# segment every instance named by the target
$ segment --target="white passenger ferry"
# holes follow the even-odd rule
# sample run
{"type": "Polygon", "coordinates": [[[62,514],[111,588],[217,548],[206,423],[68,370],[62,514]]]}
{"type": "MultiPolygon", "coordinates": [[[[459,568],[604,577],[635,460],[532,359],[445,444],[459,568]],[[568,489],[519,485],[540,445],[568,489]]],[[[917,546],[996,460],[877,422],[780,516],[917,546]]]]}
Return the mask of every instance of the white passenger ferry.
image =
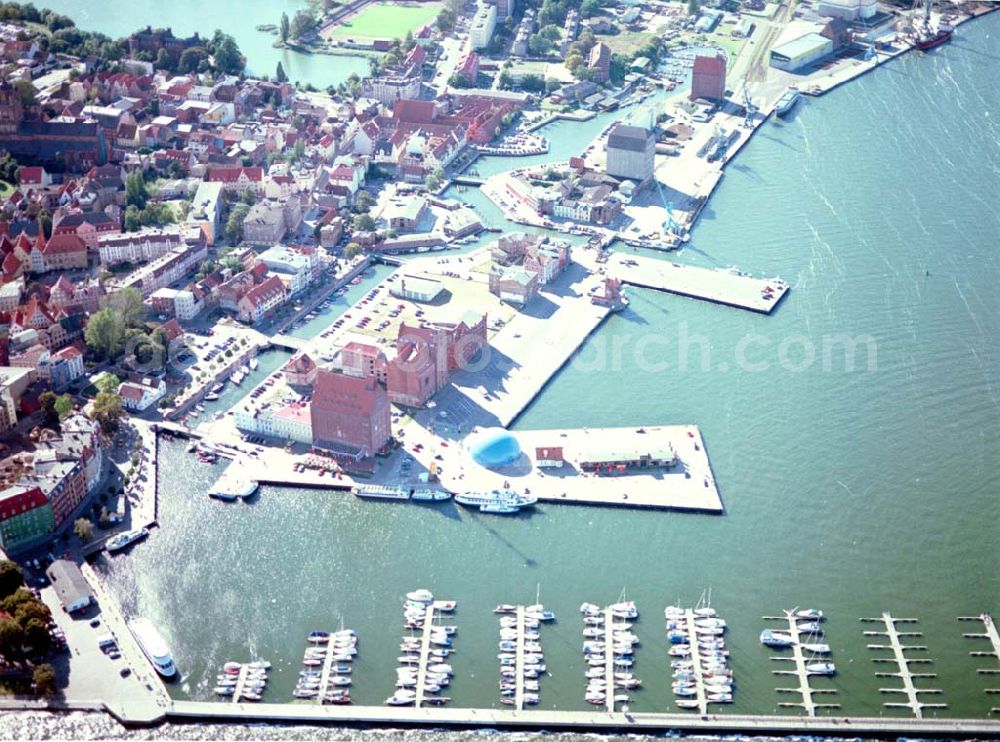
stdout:
{"type": "Polygon", "coordinates": [[[159,674],[165,678],[172,678],[178,673],[169,649],[162,637],[151,622],[145,618],[131,619],[127,624],[144,653],[159,674]]]}

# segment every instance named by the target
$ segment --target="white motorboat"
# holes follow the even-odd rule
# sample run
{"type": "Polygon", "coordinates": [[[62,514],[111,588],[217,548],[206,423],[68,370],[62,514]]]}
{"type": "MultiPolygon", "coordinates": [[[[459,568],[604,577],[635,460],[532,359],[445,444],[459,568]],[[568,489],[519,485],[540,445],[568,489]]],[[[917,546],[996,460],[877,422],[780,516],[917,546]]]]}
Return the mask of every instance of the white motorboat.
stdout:
{"type": "Polygon", "coordinates": [[[409,498],[415,501],[445,501],[452,497],[451,493],[443,490],[429,489],[415,489],[409,498]]]}
{"type": "Polygon", "coordinates": [[[416,603],[427,605],[433,602],[433,595],[428,589],[418,589],[406,594],[407,600],[416,603]]]}

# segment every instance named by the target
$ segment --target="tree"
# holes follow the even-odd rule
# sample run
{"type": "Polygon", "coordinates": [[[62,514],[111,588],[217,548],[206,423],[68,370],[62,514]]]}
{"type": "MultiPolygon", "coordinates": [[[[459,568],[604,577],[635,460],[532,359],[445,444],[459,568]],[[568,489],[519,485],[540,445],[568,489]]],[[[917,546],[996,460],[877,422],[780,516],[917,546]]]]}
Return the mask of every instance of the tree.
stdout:
{"type": "Polygon", "coordinates": [[[52,391],[46,391],[39,395],[38,401],[42,415],[42,426],[49,429],[60,430],[60,418],[56,406],[58,398],[52,391]]]}
{"type": "Polygon", "coordinates": [[[279,59],[276,69],[276,74],[275,78],[278,83],[283,83],[288,81],[288,77],[282,63],[279,59]]]}
{"type": "Polygon", "coordinates": [[[202,63],[208,59],[208,54],[206,49],[202,47],[192,47],[185,50],[181,53],[178,64],[178,73],[187,74],[198,71],[202,63]]]}
{"type": "Polygon", "coordinates": [[[435,191],[440,187],[444,180],[445,176],[443,169],[441,167],[437,167],[425,177],[425,187],[430,191],[435,191]]]}
{"type": "Polygon", "coordinates": [[[367,212],[376,204],[376,200],[372,194],[365,190],[359,190],[354,197],[353,210],[357,213],[362,213],[367,212]]]}
{"type": "Polygon", "coordinates": [[[293,147],[293,161],[297,162],[302,159],[305,153],[305,143],[303,138],[299,137],[296,141],[293,147]]]}
{"type": "Polygon", "coordinates": [[[108,299],[105,306],[112,309],[119,314],[125,326],[130,327],[137,327],[141,325],[146,313],[146,308],[143,303],[143,299],[140,289],[129,287],[116,292],[108,299]]]}
{"type": "Polygon", "coordinates": [[[92,419],[98,422],[104,434],[108,436],[112,435],[118,428],[123,412],[121,397],[116,393],[108,392],[100,392],[92,403],[91,413],[92,419]]]}
{"type": "Polygon", "coordinates": [[[24,641],[24,633],[22,627],[16,621],[9,619],[2,619],[0,622],[0,654],[9,657],[20,654],[24,641]]]}
{"type": "Polygon", "coordinates": [[[126,177],[125,184],[126,204],[141,209],[145,207],[149,197],[144,176],[140,170],[136,170],[129,173],[126,177]]]}
{"type": "Polygon", "coordinates": [[[138,231],[141,222],[139,209],[135,205],[131,205],[126,208],[124,215],[124,228],[126,232],[138,231]]]}
{"type": "Polygon", "coordinates": [[[31,647],[34,652],[40,655],[44,655],[48,652],[51,646],[51,637],[47,624],[37,619],[33,618],[26,623],[24,630],[26,644],[31,647]]]}
{"type": "Polygon", "coordinates": [[[27,602],[35,600],[35,597],[31,591],[24,587],[19,587],[14,593],[4,598],[1,604],[4,612],[13,617],[20,606],[27,602]]]}
{"type": "Polygon", "coordinates": [[[242,72],[245,66],[245,60],[232,36],[216,31],[213,52],[215,68],[220,72],[228,74],[238,74],[242,72]]]}
{"type": "Polygon", "coordinates": [[[110,372],[105,372],[96,380],[95,385],[99,391],[108,392],[117,392],[121,382],[120,378],[116,375],[110,372]]]}
{"type": "Polygon", "coordinates": [[[173,66],[172,58],[169,52],[165,48],[161,48],[157,54],[155,65],[155,69],[167,70],[171,70],[173,66]]]}
{"type": "Polygon", "coordinates": [[[541,28],[538,33],[540,35],[554,43],[561,38],[561,31],[559,27],[552,24],[550,24],[541,28]]]}
{"type": "Polygon", "coordinates": [[[15,620],[24,628],[33,620],[37,620],[47,627],[51,620],[51,612],[46,604],[32,595],[29,599],[22,602],[16,609],[14,615],[15,620]]]}
{"type": "Polygon", "coordinates": [[[63,394],[55,400],[54,408],[58,415],[58,420],[61,421],[65,419],[73,410],[74,406],[73,399],[69,394],[63,394]]]}
{"type": "Polygon", "coordinates": [[[279,27],[279,35],[282,42],[286,43],[288,40],[290,32],[290,22],[287,13],[283,12],[281,16],[279,27]]]}
{"type": "Polygon", "coordinates": [[[84,335],[87,347],[104,359],[113,359],[121,352],[124,346],[124,325],[120,316],[107,306],[90,317],[84,335]]]}
{"type": "Polygon", "coordinates": [[[692,16],[698,14],[699,10],[699,0],[688,0],[687,9],[688,15],[692,16]]]}
{"type": "Polygon", "coordinates": [[[371,216],[367,214],[361,214],[356,216],[353,223],[354,230],[359,231],[373,231],[375,228],[375,223],[371,216]]]}
{"type": "Polygon", "coordinates": [[[19,79],[14,84],[15,88],[20,95],[23,107],[28,109],[36,104],[35,90],[33,84],[27,80],[19,79]]]}
{"type": "Polygon", "coordinates": [[[306,9],[298,10],[290,23],[290,30],[291,36],[298,38],[303,36],[310,32],[316,24],[315,18],[310,10],[306,9]]]}
{"type": "Polygon", "coordinates": [[[544,56],[550,53],[553,47],[552,41],[540,34],[534,34],[529,38],[528,45],[530,54],[534,56],[544,56]]]}
{"type": "Polygon", "coordinates": [[[54,694],[56,690],[56,676],[54,668],[49,663],[44,663],[35,667],[32,676],[33,685],[37,694],[44,696],[50,696],[54,694]]]}
{"type": "Polygon", "coordinates": [[[14,562],[8,560],[0,561],[0,597],[6,597],[13,594],[24,584],[23,577],[23,571],[19,565],[14,562]]]}
{"type": "Polygon", "coordinates": [[[93,525],[91,521],[84,517],[80,517],[74,523],[74,532],[81,541],[85,543],[89,542],[93,536],[93,525]]]}
{"type": "Polygon", "coordinates": [[[601,11],[601,4],[600,0],[583,0],[583,1],[580,7],[580,12],[583,18],[588,18],[592,17],[601,11]]]}
{"type": "Polygon", "coordinates": [[[524,90],[541,92],[545,90],[545,83],[544,78],[539,75],[531,74],[527,74],[522,77],[521,86],[524,90]]]}
{"type": "Polygon", "coordinates": [[[39,225],[43,232],[45,238],[50,239],[52,232],[52,218],[50,213],[47,210],[43,209],[39,211],[37,218],[39,225]]]}
{"type": "Polygon", "coordinates": [[[226,224],[226,236],[234,243],[238,242],[242,237],[243,233],[243,225],[246,217],[250,210],[250,206],[244,203],[238,203],[232,210],[226,224]]]}
{"type": "Polygon", "coordinates": [[[584,62],[583,57],[579,54],[572,54],[566,57],[565,64],[566,68],[571,72],[573,72],[584,62]]]}
{"type": "Polygon", "coordinates": [[[362,247],[358,243],[354,242],[349,242],[345,247],[345,251],[344,251],[346,259],[352,259],[362,253],[362,247]]]}

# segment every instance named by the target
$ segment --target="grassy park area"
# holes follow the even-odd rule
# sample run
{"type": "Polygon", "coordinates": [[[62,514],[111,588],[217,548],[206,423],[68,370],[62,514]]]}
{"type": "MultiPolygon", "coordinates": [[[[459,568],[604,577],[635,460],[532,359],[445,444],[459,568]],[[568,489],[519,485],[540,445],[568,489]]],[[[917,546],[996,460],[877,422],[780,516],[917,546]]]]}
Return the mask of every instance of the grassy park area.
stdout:
{"type": "Polygon", "coordinates": [[[343,39],[404,38],[408,32],[414,32],[435,19],[442,7],[440,3],[422,3],[418,5],[403,5],[387,2],[381,2],[368,6],[356,15],[350,17],[331,31],[329,38],[336,40],[343,39]]]}

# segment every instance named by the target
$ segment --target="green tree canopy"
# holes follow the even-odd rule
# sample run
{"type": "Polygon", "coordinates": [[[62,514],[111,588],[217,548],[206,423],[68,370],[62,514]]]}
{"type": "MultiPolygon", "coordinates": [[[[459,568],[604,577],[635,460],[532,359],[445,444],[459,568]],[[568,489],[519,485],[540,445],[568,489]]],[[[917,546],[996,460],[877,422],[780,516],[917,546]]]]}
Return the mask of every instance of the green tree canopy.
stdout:
{"type": "Polygon", "coordinates": [[[10,657],[19,654],[24,643],[24,632],[19,623],[11,619],[0,619],[0,654],[10,657]]]}
{"type": "Polygon", "coordinates": [[[289,18],[286,12],[283,12],[280,19],[279,30],[279,35],[282,42],[287,42],[290,34],[290,23],[289,18]]]}
{"type": "Polygon", "coordinates": [[[33,671],[32,680],[35,691],[41,696],[45,697],[53,695],[56,691],[56,676],[54,668],[49,663],[44,663],[35,667],[33,671]]]}
{"type": "Polygon", "coordinates": [[[126,177],[125,184],[126,204],[141,209],[145,207],[149,197],[144,176],[140,170],[136,170],[129,173],[126,177]]]}
{"type": "Polygon", "coordinates": [[[93,536],[93,525],[91,521],[84,517],[79,517],[74,523],[74,532],[81,541],[85,543],[89,542],[93,536]]]}
{"type": "Polygon", "coordinates": [[[42,426],[50,429],[59,430],[60,426],[60,418],[56,407],[57,397],[52,391],[46,391],[39,395],[38,400],[42,417],[42,426]]]}
{"type": "Polygon", "coordinates": [[[367,214],[361,214],[354,217],[353,226],[356,231],[373,231],[375,228],[375,223],[371,216],[367,214]]]}
{"type": "Polygon", "coordinates": [[[97,380],[95,384],[99,391],[112,392],[117,392],[122,380],[117,375],[110,372],[104,372],[97,380]]]}
{"type": "Polygon", "coordinates": [[[91,412],[92,419],[98,422],[104,434],[108,436],[112,435],[118,428],[123,412],[121,397],[117,393],[109,392],[100,392],[92,403],[91,412]]]}
{"type": "Polygon", "coordinates": [[[233,243],[237,243],[242,238],[243,232],[243,225],[246,217],[250,210],[250,206],[242,202],[235,205],[227,221],[226,228],[226,235],[233,243]]]}
{"type": "Polygon", "coordinates": [[[105,307],[117,312],[126,327],[137,327],[141,326],[146,313],[146,309],[141,292],[138,288],[129,287],[112,294],[106,301],[105,307]]]}
{"type": "Polygon", "coordinates": [[[91,315],[84,333],[84,337],[87,347],[104,359],[115,359],[124,348],[124,337],[125,327],[121,317],[108,306],[91,315]]]}

